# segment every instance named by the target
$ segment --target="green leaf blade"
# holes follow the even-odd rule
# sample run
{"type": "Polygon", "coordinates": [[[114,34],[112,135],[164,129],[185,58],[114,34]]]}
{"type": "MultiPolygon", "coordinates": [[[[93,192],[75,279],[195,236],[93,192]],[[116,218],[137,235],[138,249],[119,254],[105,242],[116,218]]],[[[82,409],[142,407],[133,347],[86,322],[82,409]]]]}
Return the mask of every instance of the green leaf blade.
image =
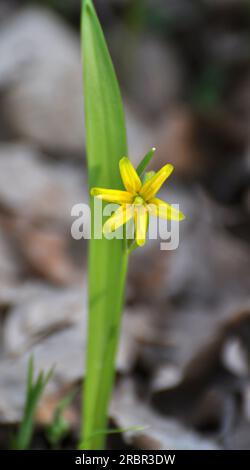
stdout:
{"type": "Polygon", "coordinates": [[[110,187],[121,186],[121,182],[118,163],[120,158],[127,154],[127,144],[124,112],[119,88],[114,69],[106,44],[104,36],[101,27],[91,0],[83,0],[82,21],[82,40],[84,80],[85,114],[88,167],[88,179],[90,187],[100,185],[110,187]]]}
{"type": "MultiPolygon", "coordinates": [[[[123,302],[123,296],[127,267],[126,245],[124,240],[97,240],[92,237],[89,244],[88,278],[89,300],[87,360],[87,370],[84,388],[83,411],[83,425],[81,433],[81,442],[85,442],[88,449],[104,448],[105,436],[95,435],[96,429],[105,429],[107,425],[107,410],[113,384],[114,374],[114,365],[120,327],[120,318],[123,302]]],[[[122,187],[119,171],[119,161],[122,156],[127,155],[127,144],[125,122],[122,102],[118,84],[112,63],[100,25],[91,0],[84,0],[82,11],[82,41],[84,80],[85,116],[88,172],[89,187],[102,187],[118,189],[122,187]]],[[[91,200],[92,230],[93,236],[93,200],[91,200]]]]}
{"type": "Polygon", "coordinates": [[[24,450],[29,448],[33,433],[34,427],[35,415],[40,399],[49,380],[53,372],[52,368],[45,376],[42,370],[36,379],[34,379],[34,360],[32,356],[29,360],[28,365],[26,385],[26,394],[25,403],[22,420],[19,429],[15,438],[12,444],[13,449],[20,450],[24,450]]]}
{"type": "Polygon", "coordinates": [[[141,177],[144,172],[151,161],[156,149],[154,148],[152,148],[145,156],[139,164],[137,168],[137,172],[140,177],[141,177]]]}

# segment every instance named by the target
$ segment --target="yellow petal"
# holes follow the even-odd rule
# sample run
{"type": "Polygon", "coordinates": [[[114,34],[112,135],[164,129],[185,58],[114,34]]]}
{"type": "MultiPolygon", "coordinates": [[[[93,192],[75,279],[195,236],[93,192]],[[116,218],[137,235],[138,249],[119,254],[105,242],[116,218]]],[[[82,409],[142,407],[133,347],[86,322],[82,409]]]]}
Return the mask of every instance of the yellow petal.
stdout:
{"type": "Polygon", "coordinates": [[[119,164],[121,176],[124,185],[127,191],[133,193],[133,194],[137,193],[140,189],[142,185],[141,181],[137,173],[129,159],[127,157],[123,157],[120,161],[119,164]]]}
{"type": "Polygon", "coordinates": [[[127,205],[127,204],[118,208],[115,212],[105,223],[103,227],[103,233],[106,234],[112,232],[116,230],[122,225],[124,224],[133,217],[134,213],[134,209],[133,205],[127,205]]]}
{"type": "Polygon", "coordinates": [[[140,195],[147,201],[155,196],[156,193],[158,192],[162,185],[172,172],[174,168],[171,164],[167,164],[160,170],[149,180],[143,185],[140,191],[140,195]]]}
{"type": "Polygon", "coordinates": [[[145,244],[148,225],[148,214],[147,210],[145,206],[141,205],[142,206],[137,206],[135,209],[135,216],[136,236],[136,241],[137,245],[142,246],[145,244]]]}
{"type": "Polygon", "coordinates": [[[129,192],[125,191],[109,189],[101,188],[92,188],[90,193],[93,196],[108,202],[111,202],[121,204],[128,204],[132,202],[133,198],[133,197],[129,192]]]}
{"type": "Polygon", "coordinates": [[[156,216],[164,219],[178,221],[185,219],[185,215],[180,211],[167,203],[157,198],[152,198],[148,203],[148,208],[150,215],[156,216]]]}

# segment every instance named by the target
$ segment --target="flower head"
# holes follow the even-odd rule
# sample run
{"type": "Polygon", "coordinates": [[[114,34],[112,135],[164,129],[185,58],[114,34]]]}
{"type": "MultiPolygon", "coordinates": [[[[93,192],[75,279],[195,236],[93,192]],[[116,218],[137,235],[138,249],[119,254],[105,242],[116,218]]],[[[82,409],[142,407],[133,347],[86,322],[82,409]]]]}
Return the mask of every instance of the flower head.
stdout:
{"type": "Polygon", "coordinates": [[[185,218],[184,214],[167,203],[155,197],[157,193],[163,184],[170,175],[174,169],[172,165],[168,164],[161,168],[157,173],[151,172],[144,182],[142,182],[137,172],[130,161],[127,157],[123,157],[119,163],[121,177],[126,191],[113,189],[97,188],[91,188],[91,195],[108,202],[120,204],[120,206],[114,213],[105,223],[103,229],[104,233],[110,233],[129,221],[130,219],[134,218],[136,233],[136,241],[138,246],[143,246],[145,242],[148,224],[148,219],[149,215],[157,216],[161,218],[179,221],[185,218]]]}

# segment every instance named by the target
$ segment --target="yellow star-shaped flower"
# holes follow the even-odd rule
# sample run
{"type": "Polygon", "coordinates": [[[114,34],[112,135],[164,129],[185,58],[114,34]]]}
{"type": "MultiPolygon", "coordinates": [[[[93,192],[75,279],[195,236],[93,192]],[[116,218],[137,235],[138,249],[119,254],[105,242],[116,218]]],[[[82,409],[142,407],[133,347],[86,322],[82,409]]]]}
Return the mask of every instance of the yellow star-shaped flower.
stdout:
{"type": "Polygon", "coordinates": [[[122,225],[126,223],[134,217],[136,232],[136,242],[138,246],[143,246],[145,242],[148,224],[148,216],[151,215],[166,219],[170,219],[175,221],[179,221],[185,218],[184,214],[165,202],[155,197],[155,196],[165,181],[170,175],[174,169],[172,165],[168,164],[163,167],[156,173],[143,183],[139,177],[137,172],[130,161],[127,157],[123,157],[119,163],[121,177],[126,191],[101,188],[91,188],[91,195],[108,202],[120,204],[120,206],[114,213],[105,223],[103,229],[104,233],[109,233],[117,229],[122,225]]]}

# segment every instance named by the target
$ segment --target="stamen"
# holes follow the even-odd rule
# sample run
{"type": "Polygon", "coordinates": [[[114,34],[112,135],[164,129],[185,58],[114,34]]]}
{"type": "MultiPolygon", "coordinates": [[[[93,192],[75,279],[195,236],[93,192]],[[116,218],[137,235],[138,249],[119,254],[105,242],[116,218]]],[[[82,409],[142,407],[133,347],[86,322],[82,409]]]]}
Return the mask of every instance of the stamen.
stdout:
{"type": "Polygon", "coordinates": [[[144,200],[141,196],[136,196],[133,202],[135,205],[143,205],[145,201],[144,200]]]}

